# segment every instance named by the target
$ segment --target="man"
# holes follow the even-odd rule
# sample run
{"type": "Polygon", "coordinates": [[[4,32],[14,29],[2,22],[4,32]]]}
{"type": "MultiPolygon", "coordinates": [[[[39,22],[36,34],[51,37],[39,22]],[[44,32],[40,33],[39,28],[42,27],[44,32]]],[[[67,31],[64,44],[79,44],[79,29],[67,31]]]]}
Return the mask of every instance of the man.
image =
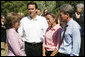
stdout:
{"type": "Polygon", "coordinates": [[[46,17],[45,16],[48,12],[48,10],[46,8],[44,11],[44,15],[42,16],[46,17]]]}
{"type": "Polygon", "coordinates": [[[81,32],[81,47],[80,52],[80,56],[84,56],[84,14],[82,14],[82,12],[84,8],[84,4],[80,3],[78,5],[77,3],[76,10],[76,11],[74,15],[73,14],[73,19],[77,22],[78,22],[81,27],[82,31],[81,32]]]}
{"type": "Polygon", "coordinates": [[[48,10],[46,8],[44,11],[44,14],[47,14],[48,12],[48,10]]]}
{"type": "Polygon", "coordinates": [[[73,9],[71,5],[69,4],[65,4],[61,6],[59,12],[61,19],[61,20],[65,22],[65,26],[62,30],[61,38],[62,38],[59,50],[58,55],[61,56],[79,56],[80,49],[81,39],[81,33],[80,32],[81,28],[77,22],[73,20],[72,16],[73,14],[73,9]]]}
{"type": "Polygon", "coordinates": [[[37,8],[37,4],[33,2],[31,2],[27,4],[27,8],[29,13],[29,16],[22,18],[21,23],[21,24],[18,30],[19,34],[21,34],[21,37],[22,35],[24,42],[25,40],[25,51],[27,56],[41,56],[42,54],[42,47],[43,39],[43,35],[44,35],[46,30],[48,26],[46,19],[43,17],[36,15],[37,8]]]}
{"type": "Polygon", "coordinates": [[[42,12],[40,8],[39,10],[38,8],[37,13],[39,16],[42,16],[42,12]]]}

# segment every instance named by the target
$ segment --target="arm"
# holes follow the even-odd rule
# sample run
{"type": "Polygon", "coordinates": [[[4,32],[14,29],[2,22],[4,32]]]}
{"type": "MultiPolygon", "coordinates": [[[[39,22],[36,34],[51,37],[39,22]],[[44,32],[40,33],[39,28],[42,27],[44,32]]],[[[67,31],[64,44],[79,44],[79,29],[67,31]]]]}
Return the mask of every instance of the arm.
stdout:
{"type": "Polygon", "coordinates": [[[44,42],[43,40],[42,50],[43,56],[46,56],[45,51],[46,53],[45,48],[45,35],[44,37],[44,42]]]}
{"type": "Polygon", "coordinates": [[[57,51],[59,50],[55,49],[50,56],[54,56],[59,52],[57,51]]]}
{"type": "Polygon", "coordinates": [[[17,31],[18,31],[18,32],[23,38],[23,24],[21,19],[20,25],[17,31]]]}
{"type": "Polygon", "coordinates": [[[73,42],[73,46],[71,56],[78,56],[80,48],[81,40],[80,30],[76,27],[72,29],[74,30],[72,32],[73,42]]]}
{"type": "Polygon", "coordinates": [[[42,46],[43,50],[43,56],[46,56],[45,52],[45,48],[46,47],[42,46]]]}
{"type": "Polygon", "coordinates": [[[24,54],[26,53],[22,51],[17,38],[16,35],[12,32],[14,31],[10,31],[7,35],[8,39],[8,42],[16,56],[27,56],[24,54]]]}
{"type": "Polygon", "coordinates": [[[43,35],[45,35],[45,33],[48,27],[48,24],[45,18],[43,18],[43,22],[41,23],[43,23],[43,27],[44,33],[43,35]]]}

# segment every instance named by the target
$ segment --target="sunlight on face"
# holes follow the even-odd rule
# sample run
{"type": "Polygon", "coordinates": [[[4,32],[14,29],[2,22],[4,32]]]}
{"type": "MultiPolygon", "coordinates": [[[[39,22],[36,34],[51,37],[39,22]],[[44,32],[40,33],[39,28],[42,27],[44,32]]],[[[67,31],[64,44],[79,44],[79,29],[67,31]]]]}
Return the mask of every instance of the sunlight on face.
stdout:
{"type": "Polygon", "coordinates": [[[55,21],[55,20],[51,15],[47,15],[46,18],[47,21],[50,27],[55,21]]]}
{"type": "Polygon", "coordinates": [[[32,17],[35,15],[36,15],[36,10],[35,5],[29,5],[28,8],[29,15],[32,17]]]}

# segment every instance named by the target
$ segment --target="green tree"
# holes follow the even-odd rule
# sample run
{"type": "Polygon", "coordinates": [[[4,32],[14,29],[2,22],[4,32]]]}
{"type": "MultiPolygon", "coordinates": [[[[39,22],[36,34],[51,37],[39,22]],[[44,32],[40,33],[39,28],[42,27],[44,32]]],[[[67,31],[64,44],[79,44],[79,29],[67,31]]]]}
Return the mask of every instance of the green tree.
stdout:
{"type": "MultiPolygon", "coordinates": [[[[32,1],[1,1],[1,15],[5,15],[5,16],[10,12],[21,12],[25,14],[26,15],[28,15],[27,4],[28,2],[32,2],[32,1]]],[[[74,11],[76,11],[76,5],[79,3],[83,3],[84,5],[84,1],[33,1],[34,2],[36,2],[38,6],[38,9],[39,7],[42,11],[43,13],[44,9],[48,9],[49,12],[53,12],[57,14],[58,16],[58,11],[60,6],[64,4],[68,4],[67,3],[72,5],[74,7],[74,11]]],[[[83,13],[84,13],[84,12],[83,11],[83,13]]]]}

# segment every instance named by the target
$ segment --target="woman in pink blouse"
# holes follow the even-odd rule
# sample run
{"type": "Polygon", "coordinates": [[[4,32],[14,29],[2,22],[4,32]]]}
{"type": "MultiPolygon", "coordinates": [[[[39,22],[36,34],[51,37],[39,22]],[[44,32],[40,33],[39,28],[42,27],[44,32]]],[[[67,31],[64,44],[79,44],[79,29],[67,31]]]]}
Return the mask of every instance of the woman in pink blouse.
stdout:
{"type": "Polygon", "coordinates": [[[18,14],[16,13],[10,13],[9,15],[8,13],[7,20],[7,24],[9,28],[7,33],[7,37],[8,49],[8,56],[26,56],[24,49],[24,43],[21,36],[15,31],[17,30],[19,26],[20,18],[18,14]]]}
{"type": "Polygon", "coordinates": [[[55,15],[56,14],[51,13],[47,13],[49,14],[46,14],[46,18],[49,25],[49,27],[46,32],[45,37],[43,44],[43,56],[55,56],[57,54],[60,42],[61,32],[61,28],[62,30],[61,26],[59,26],[58,22],[56,25],[56,21],[58,21],[55,15]]]}

